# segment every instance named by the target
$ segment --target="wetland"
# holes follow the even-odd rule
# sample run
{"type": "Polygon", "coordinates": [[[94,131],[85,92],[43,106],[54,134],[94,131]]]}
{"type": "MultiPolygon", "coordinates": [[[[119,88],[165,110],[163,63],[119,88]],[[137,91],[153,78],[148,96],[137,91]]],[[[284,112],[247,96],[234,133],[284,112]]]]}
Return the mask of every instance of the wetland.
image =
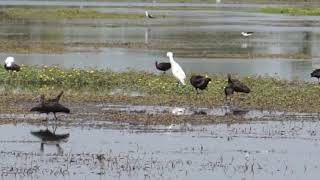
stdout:
{"type": "Polygon", "coordinates": [[[300,9],[311,5],[300,1],[293,4],[280,1],[271,4],[267,1],[245,1],[241,3],[226,1],[216,4],[205,1],[170,1],[138,2],[46,1],[0,1],[0,57],[3,61],[8,56],[14,56],[17,64],[21,65],[21,72],[9,72],[0,68],[0,176],[5,179],[178,179],[266,179],[317,179],[319,175],[319,98],[317,94],[320,89],[317,80],[310,77],[311,71],[319,67],[320,22],[314,14],[285,12],[285,8],[300,9]],[[54,122],[52,114],[37,114],[29,110],[39,103],[39,94],[45,94],[48,98],[56,96],[61,90],[65,91],[60,103],[71,109],[71,114],[58,114],[58,120],[54,122]],[[179,85],[169,70],[165,75],[155,69],[154,61],[169,61],[165,55],[168,50],[174,52],[174,58],[187,73],[187,86],[179,85]],[[223,90],[227,83],[227,73],[231,73],[233,78],[239,79],[251,88],[251,94],[234,94],[231,101],[226,101],[223,90]],[[188,79],[195,74],[205,75],[212,79],[207,89],[197,94],[188,79]],[[248,37],[240,36],[242,31],[253,31],[255,35],[248,37]],[[149,19],[144,16],[146,10],[157,18],[149,19]],[[277,9],[265,13],[264,7],[277,9]]]}

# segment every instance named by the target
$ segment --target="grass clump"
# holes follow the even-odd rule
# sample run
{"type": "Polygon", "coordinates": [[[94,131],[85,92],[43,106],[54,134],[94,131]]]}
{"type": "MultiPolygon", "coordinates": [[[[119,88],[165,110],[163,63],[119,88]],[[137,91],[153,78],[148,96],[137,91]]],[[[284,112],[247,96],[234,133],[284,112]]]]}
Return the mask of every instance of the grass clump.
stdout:
{"type": "Polygon", "coordinates": [[[6,9],[2,12],[2,16],[7,18],[18,19],[45,19],[49,20],[70,19],[103,19],[101,18],[108,19],[135,19],[144,18],[144,14],[127,14],[107,13],[103,13],[93,9],[89,9],[69,8],[23,8],[18,7],[20,8],[10,8],[6,9]]]}
{"type": "Polygon", "coordinates": [[[261,8],[260,11],[264,13],[271,13],[284,14],[295,15],[312,16],[320,16],[320,8],[303,8],[285,7],[281,8],[273,7],[264,7],[266,8],[261,8]]]}

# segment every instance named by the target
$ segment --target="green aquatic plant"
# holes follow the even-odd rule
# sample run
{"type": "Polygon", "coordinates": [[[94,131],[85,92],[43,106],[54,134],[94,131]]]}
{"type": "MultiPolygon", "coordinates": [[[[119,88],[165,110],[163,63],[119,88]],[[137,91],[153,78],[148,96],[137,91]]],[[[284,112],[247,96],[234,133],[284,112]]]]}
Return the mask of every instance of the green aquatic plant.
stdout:
{"type": "Polygon", "coordinates": [[[260,9],[260,11],[264,13],[272,13],[283,14],[296,15],[313,16],[320,16],[320,8],[316,8],[310,7],[306,8],[294,7],[265,7],[260,9]]]}
{"type": "Polygon", "coordinates": [[[88,8],[81,9],[77,8],[32,8],[19,7],[15,8],[10,8],[4,9],[1,15],[4,17],[14,19],[43,19],[50,20],[73,19],[102,19],[100,18],[107,19],[137,19],[144,18],[144,14],[131,14],[111,13],[107,13],[101,12],[97,10],[88,8]]]}
{"type": "MultiPolygon", "coordinates": [[[[3,107],[9,101],[13,100],[9,98],[13,96],[17,100],[29,100],[41,93],[55,93],[63,88],[67,95],[67,100],[71,102],[100,101],[105,101],[117,103],[165,105],[184,105],[202,107],[210,107],[216,105],[223,105],[226,103],[224,93],[224,88],[227,83],[227,79],[226,75],[219,75],[211,74],[207,75],[213,80],[208,85],[208,89],[197,94],[193,87],[189,84],[189,79],[191,75],[187,75],[187,86],[180,85],[171,74],[163,75],[158,75],[150,73],[130,71],[124,72],[115,72],[107,70],[103,70],[91,69],[87,70],[79,69],[63,69],[57,66],[50,67],[44,66],[22,66],[21,71],[10,73],[1,68],[0,73],[0,78],[2,82],[2,91],[0,91],[0,95],[3,101],[0,103],[3,107]],[[129,92],[139,92],[138,95],[132,96],[129,92]],[[118,93],[112,93],[116,90],[122,90],[118,93]]],[[[235,106],[254,108],[267,108],[265,109],[305,112],[319,112],[319,107],[320,97],[316,96],[320,89],[320,85],[296,81],[289,81],[268,77],[247,76],[239,79],[243,82],[252,90],[249,94],[241,95],[234,94],[231,101],[235,106]]]]}

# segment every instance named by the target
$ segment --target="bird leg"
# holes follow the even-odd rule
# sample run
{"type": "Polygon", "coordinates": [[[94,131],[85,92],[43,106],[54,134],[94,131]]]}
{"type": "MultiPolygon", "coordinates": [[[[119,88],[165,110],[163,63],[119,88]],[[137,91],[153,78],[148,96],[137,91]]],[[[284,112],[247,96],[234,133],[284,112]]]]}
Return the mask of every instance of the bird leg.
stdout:
{"type": "Polygon", "coordinates": [[[44,148],[44,144],[45,143],[41,142],[40,151],[43,152],[44,148]]]}
{"type": "Polygon", "coordinates": [[[56,114],[54,113],[55,120],[57,120],[56,114]]]}

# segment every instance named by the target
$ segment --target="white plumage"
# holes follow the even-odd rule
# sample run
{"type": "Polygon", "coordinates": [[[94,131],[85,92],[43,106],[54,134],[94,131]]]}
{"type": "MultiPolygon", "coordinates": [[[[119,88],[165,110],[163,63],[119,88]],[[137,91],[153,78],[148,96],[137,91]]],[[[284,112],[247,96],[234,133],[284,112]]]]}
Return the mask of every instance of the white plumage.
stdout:
{"type": "Polygon", "coordinates": [[[5,65],[8,67],[11,67],[14,62],[14,57],[8,56],[10,57],[7,57],[5,61],[5,65]]]}
{"type": "Polygon", "coordinates": [[[167,52],[167,56],[169,57],[171,65],[172,72],[175,77],[182,83],[180,84],[186,85],[185,82],[186,76],[183,70],[178,63],[174,61],[173,57],[173,53],[171,52],[167,52]]]}
{"type": "Polygon", "coordinates": [[[254,33],[252,32],[241,32],[242,35],[246,37],[250,36],[254,33]]]}
{"type": "Polygon", "coordinates": [[[154,16],[152,16],[152,15],[147,12],[149,11],[145,11],[145,16],[149,18],[154,18],[154,16]]]}

